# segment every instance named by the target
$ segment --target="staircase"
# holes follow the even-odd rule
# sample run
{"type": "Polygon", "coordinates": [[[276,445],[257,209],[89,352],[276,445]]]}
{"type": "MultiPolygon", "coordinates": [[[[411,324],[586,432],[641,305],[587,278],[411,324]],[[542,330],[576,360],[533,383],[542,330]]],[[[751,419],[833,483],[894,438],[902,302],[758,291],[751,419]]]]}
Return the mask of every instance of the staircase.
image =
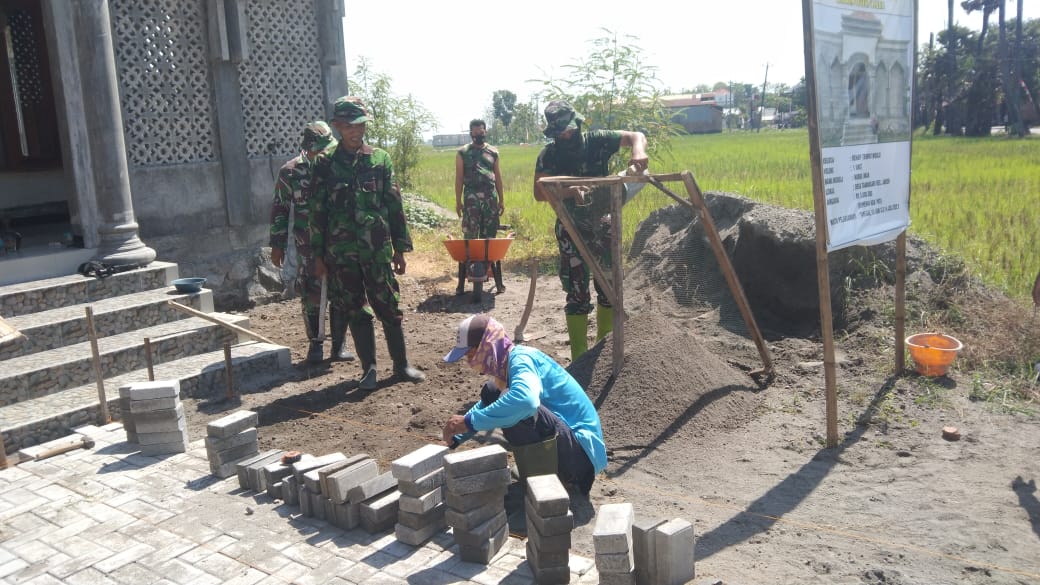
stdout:
{"type": "Polygon", "coordinates": [[[72,433],[72,429],[99,421],[100,407],[85,307],[91,306],[108,409],[112,418],[119,418],[119,388],[129,383],[149,380],[144,339],[150,340],[154,377],[158,380],[179,380],[182,397],[220,396],[226,391],[224,343],[231,343],[233,376],[237,391],[270,378],[291,366],[288,348],[255,342],[213,322],[174,309],[166,303],[169,299],[247,329],[248,317],[213,312],[212,291],[205,289],[195,294],[179,293],[170,283],[179,276],[176,264],[153,262],[145,268],[120,273],[101,279],[74,275],[0,286],[0,317],[26,337],[0,346],[0,426],[7,454],[72,433]]]}

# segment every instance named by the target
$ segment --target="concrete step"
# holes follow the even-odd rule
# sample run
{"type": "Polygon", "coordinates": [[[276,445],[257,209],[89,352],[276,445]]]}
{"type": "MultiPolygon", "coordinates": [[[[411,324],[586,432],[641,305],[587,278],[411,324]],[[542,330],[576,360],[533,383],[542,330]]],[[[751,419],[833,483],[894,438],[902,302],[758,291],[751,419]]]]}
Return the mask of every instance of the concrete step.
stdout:
{"type": "Polygon", "coordinates": [[[197,294],[178,293],[173,285],[81,304],[70,305],[4,319],[6,323],[21,332],[25,336],[20,341],[0,346],[0,360],[23,356],[89,340],[85,312],[86,307],[91,306],[96,333],[99,338],[186,318],[189,316],[169,306],[165,301],[172,300],[207,313],[214,312],[212,291],[205,289],[197,294]]]}
{"type": "MultiPolygon", "coordinates": [[[[73,388],[0,407],[0,426],[8,455],[21,449],[68,435],[76,428],[88,424],[97,424],[100,410],[96,383],[92,382],[73,388]]],[[[179,380],[182,396],[199,398],[222,396],[226,392],[224,352],[220,349],[159,364],[153,367],[156,380],[179,380]]],[[[265,383],[291,368],[290,351],[285,347],[256,342],[249,342],[231,347],[233,376],[237,394],[248,393],[262,389],[265,383]]],[[[104,386],[110,417],[119,418],[119,388],[130,383],[148,380],[147,369],[143,368],[105,378],[104,386]]],[[[190,437],[195,440],[203,437],[190,437]]]]}
{"type": "Polygon", "coordinates": [[[68,305],[89,303],[112,297],[165,287],[178,277],[178,266],[172,263],[154,261],[146,267],[114,274],[105,278],[87,277],[77,274],[0,286],[0,314],[5,320],[16,316],[59,308],[68,305]]]}
{"type": "MultiPolygon", "coordinates": [[[[147,361],[143,339],[147,337],[151,342],[153,365],[176,360],[187,356],[221,349],[224,343],[239,343],[238,334],[209,321],[196,316],[98,339],[101,371],[106,378],[146,367],[147,361]]],[[[90,383],[95,380],[91,344],[87,341],[6,360],[0,372],[0,407],[90,383]]],[[[248,316],[213,313],[214,317],[231,324],[248,327],[248,316]]]]}

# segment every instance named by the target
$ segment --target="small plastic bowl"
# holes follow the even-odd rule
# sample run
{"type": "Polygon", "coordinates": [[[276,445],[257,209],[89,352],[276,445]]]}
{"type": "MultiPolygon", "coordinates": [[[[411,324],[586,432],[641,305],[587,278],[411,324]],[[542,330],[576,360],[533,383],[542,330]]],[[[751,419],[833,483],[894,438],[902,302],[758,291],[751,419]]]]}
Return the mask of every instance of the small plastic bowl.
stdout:
{"type": "Polygon", "coordinates": [[[206,282],[206,278],[198,277],[194,277],[192,278],[183,278],[174,280],[172,284],[174,285],[177,291],[184,293],[196,293],[200,292],[202,287],[206,282]]]}
{"type": "Polygon", "coordinates": [[[934,377],[944,375],[949,365],[953,362],[959,351],[963,348],[963,344],[958,340],[950,336],[938,333],[923,333],[907,337],[905,341],[909,349],[910,354],[914,361],[918,373],[925,376],[934,377]]]}

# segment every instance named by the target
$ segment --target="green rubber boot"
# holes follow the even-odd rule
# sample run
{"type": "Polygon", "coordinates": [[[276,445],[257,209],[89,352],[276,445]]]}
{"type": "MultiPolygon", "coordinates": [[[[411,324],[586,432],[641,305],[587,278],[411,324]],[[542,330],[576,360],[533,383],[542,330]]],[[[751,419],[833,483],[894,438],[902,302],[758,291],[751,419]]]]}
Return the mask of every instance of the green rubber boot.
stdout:
{"type": "Polygon", "coordinates": [[[587,339],[588,315],[580,314],[582,315],[567,315],[566,318],[571,350],[572,362],[577,360],[583,354],[587,351],[587,339]]]}
{"type": "Polygon", "coordinates": [[[598,342],[609,333],[611,333],[613,329],[614,312],[612,307],[605,307],[597,304],[596,313],[596,327],[597,331],[596,336],[596,342],[598,342]]]}

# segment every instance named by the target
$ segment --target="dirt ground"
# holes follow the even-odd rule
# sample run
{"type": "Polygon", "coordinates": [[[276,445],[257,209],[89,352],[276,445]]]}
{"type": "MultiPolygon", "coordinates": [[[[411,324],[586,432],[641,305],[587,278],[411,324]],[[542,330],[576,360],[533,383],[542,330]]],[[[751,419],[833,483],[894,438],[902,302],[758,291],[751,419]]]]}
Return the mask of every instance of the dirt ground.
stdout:
{"type": "MultiPolygon", "coordinates": [[[[639,518],[684,518],[696,526],[696,581],[736,584],[1040,584],[1040,504],[1035,487],[1040,471],[1040,425],[1029,404],[1012,410],[979,398],[979,385],[996,385],[956,366],[943,378],[892,377],[892,331],[861,315],[854,330],[836,335],[839,446],[826,449],[823,347],[819,338],[766,336],[777,375],[761,385],[748,374],[762,366],[754,343],[722,326],[717,313],[678,316],[666,302],[648,299],[625,325],[625,360],[620,375],[611,379],[611,336],[570,367],[600,411],[610,462],[592,489],[591,504],[577,502],[573,552],[591,558],[594,508],[608,502],[631,502],[639,518]],[[961,440],[944,440],[942,428],[958,427],[961,440]]],[[[480,304],[454,294],[453,266],[437,253],[409,254],[408,273],[400,279],[410,361],[428,375],[424,383],[394,382],[382,333],[377,331],[380,388],[371,394],[357,390],[357,363],[302,364],[306,343],[297,299],[262,305],[248,311],[251,329],[291,348],[294,366],[288,378],[244,389],[240,402],[188,401],[186,410],[192,436],[203,436],[205,423],[240,407],[259,411],[261,448],[297,449],[318,455],[333,452],[372,454],[386,470],[392,460],[439,438],[444,420],[475,401],[481,380],[465,367],[440,361],[453,344],[458,321],[473,312],[489,312],[512,332],[519,323],[530,280],[520,270],[507,274],[505,294],[485,296],[480,304]]],[[[526,332],[527,342],[567,365],[569,358],[560,281],[553,275],[538,279],[536,301],[526,332]]],[[[876,298],[891,299],[891,290],[879,290],[876,298]]]]}

